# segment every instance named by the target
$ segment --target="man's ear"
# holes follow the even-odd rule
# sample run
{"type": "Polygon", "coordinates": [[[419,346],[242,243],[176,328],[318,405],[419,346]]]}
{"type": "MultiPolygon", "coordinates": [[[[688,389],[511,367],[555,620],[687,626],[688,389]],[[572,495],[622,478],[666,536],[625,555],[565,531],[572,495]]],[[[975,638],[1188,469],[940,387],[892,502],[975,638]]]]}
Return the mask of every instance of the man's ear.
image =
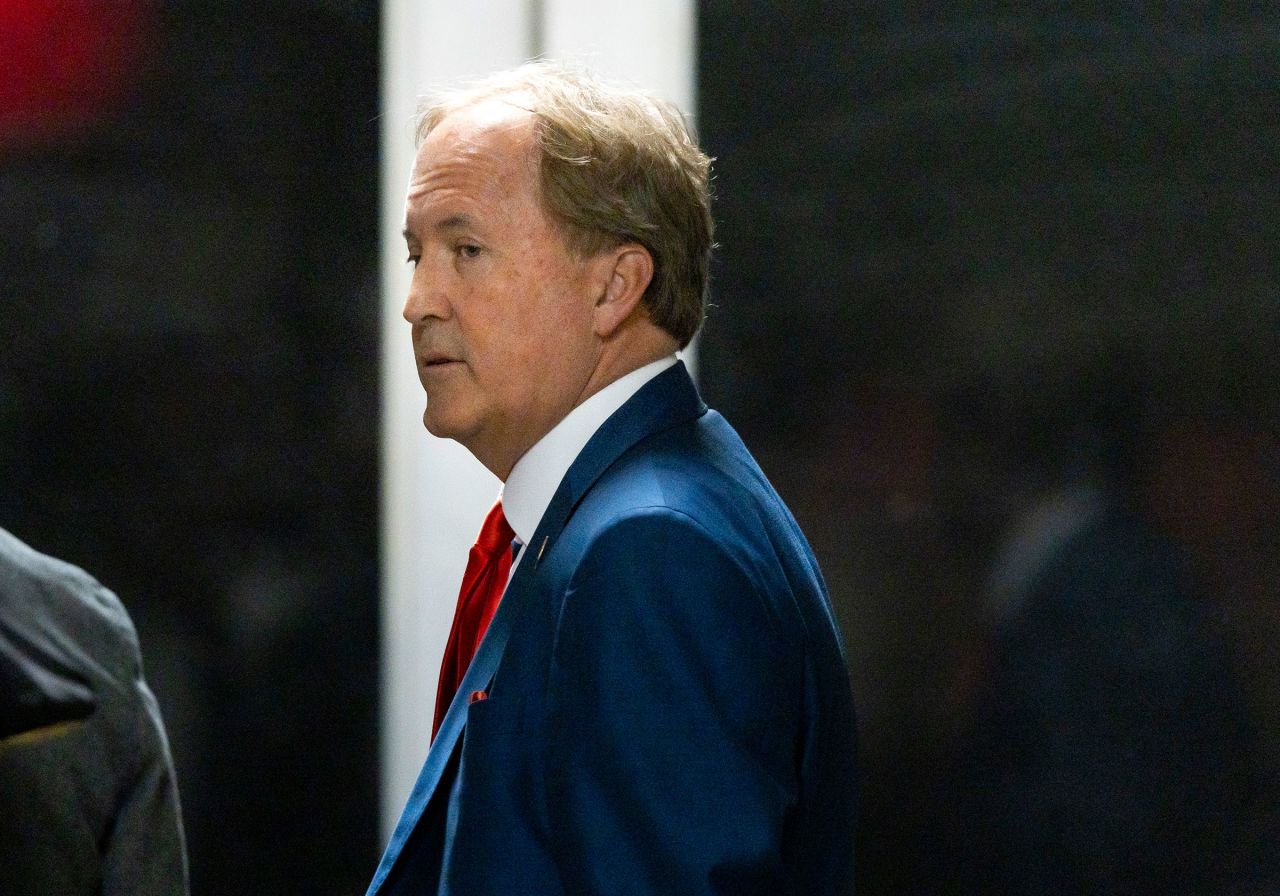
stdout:
{"type": "Polygon", "coordinates": [[[604,253],[601,262],[606,265],[604,288],[596,303],[594,310],[594,327],[596,334],[602,338],[608,338],[637,311],[654,274],[654,263],[650,252],[638,243],[627,243],[604,253]]]}

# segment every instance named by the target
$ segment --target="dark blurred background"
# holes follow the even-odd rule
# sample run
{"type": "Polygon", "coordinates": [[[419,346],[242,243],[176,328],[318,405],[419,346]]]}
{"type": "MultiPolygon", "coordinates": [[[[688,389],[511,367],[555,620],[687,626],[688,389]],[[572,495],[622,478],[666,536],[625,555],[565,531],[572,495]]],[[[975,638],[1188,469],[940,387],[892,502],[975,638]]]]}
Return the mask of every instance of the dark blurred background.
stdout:
{"type": "Polygon", "coordinates": [[[363,893],[381,844],[377,816],[377,393],[378,3],[317,0],[274,2],[23,0],[0,5],[0,239],[0,524],[38,548],[83,566],[121,595],[140,631],[148,675],[165,715],[177,763],[195,894],[363,893]]]}
{"type": "Polygon", "coordinates": [[[720,251],[701,363],[709,401],[735,422],[793,508],[823,564],[847,637],[860,716],[865,796],[859,847],[861,893],[1279,893],[1276,771],[1280,766],[1280,394],[1280,253],[1280,17],[1272,5],[1097,3],[949,4],[709,2],[701,12],[700,131],[717,164],[720,251]]]}
{"type": "MultiPolygon", "coordinates": [[[[864,817],[858,845],[862,893],[1272,893],[1280,889],[1280,600],[1279,261],[1280,15],[1268,5],[1062,4],[976,5],[734,2],[709,0],[700,6],[699,130],[716,163],[720,253],[700,363],[707,398],[736,424],[798,516],[822,562],[846,634],[860,714],[864,817]]],[[[27,0],[0,9],[0,526],[95,573],[130,606],[173,742],[188,828],[194,893],[362,893],[382,843],[377,828],[377,364],[378,4],[372,0],[281,0],[274,2],[27,0]]]]}

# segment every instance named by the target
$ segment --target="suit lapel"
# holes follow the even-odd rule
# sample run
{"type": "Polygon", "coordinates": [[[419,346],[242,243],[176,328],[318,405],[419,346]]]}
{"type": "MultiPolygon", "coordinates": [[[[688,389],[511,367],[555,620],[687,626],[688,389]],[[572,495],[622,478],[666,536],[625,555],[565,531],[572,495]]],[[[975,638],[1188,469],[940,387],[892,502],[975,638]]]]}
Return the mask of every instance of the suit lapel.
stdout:
{"type": "Polygon", "coordinates": [[[365,896],[374,896],[388,876],[405,844],[434,795],[464,728],[469,695],[475,691],[487,689],[504,651],[512,626],[529,591],[528,584],[532,578],[532,564],[521,562],[513,576],[485,635],[452,700],[421,770],[365,896]]]}
{"type": "Polygon", "coordinates": [[[575,460],[556,491],[526,551],[532,552],[521,560],[471,664],[450,705],[365,896],[374,896],[388,876],[405,844],[434,795],[466,723],[468,694],[487,689],[499,664],[514,623],[524,605],[536,591],[537,568],[545,552],[553,545],[587,491],[620,456],[646,437],[700,416],[706,409],[683,363],[678,363],[647,383],[600,427],[575,460]]]}

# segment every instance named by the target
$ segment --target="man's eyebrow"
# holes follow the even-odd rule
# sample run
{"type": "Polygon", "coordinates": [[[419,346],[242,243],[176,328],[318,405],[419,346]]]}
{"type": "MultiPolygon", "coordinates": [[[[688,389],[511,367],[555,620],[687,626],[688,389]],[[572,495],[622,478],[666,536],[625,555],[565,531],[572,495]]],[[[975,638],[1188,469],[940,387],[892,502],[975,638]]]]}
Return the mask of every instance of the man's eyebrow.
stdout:
{"type": "MultiPolygon", "coordinates": [[[[468,214],[460,213],[449,216],[432,225],[431,229],[441,231],[467,229],[473,227],[473,220],[468,214]]],[[[407,241],[412,241],[416,238],[414,233],[406,226],[402,231],[403,238],[407,241]]]]}
{"type": "Polygon", "coordinates": [[[438,222],[434,225],[434,229],[439,230],[465,229],[473,226],[473,220],[469,215],[462,213],[458,213],[450,216],[438,222]]]}

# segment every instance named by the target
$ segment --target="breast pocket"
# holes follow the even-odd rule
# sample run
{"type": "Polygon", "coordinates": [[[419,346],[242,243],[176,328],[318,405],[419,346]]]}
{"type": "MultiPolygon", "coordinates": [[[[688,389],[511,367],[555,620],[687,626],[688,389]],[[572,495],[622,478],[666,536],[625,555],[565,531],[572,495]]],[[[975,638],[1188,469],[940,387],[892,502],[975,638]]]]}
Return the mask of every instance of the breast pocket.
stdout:
{"type": "Polygon", "coordinates": [[[489,827],[494,820],[507,816],[530,797],[528,785],[529,745],[524,734],[524,701],[511,697],[496,696],[469,704],[462,742],[458,774],[459,822],[463,828],[474,823],[489,827]]]}
{"type": "Polygon", "coordinates": [[[510,754],[518,750],[521,732],[524,726],[523,712],[524,704],[519,698],[497,696],[490,698],[476,700],[468,706],[463,736],[462,755],[463,769],[469,764],[478,772],[484,773],[492,770],[493,764],[497,762],[504,766],[510,766],[510,754]]]}

